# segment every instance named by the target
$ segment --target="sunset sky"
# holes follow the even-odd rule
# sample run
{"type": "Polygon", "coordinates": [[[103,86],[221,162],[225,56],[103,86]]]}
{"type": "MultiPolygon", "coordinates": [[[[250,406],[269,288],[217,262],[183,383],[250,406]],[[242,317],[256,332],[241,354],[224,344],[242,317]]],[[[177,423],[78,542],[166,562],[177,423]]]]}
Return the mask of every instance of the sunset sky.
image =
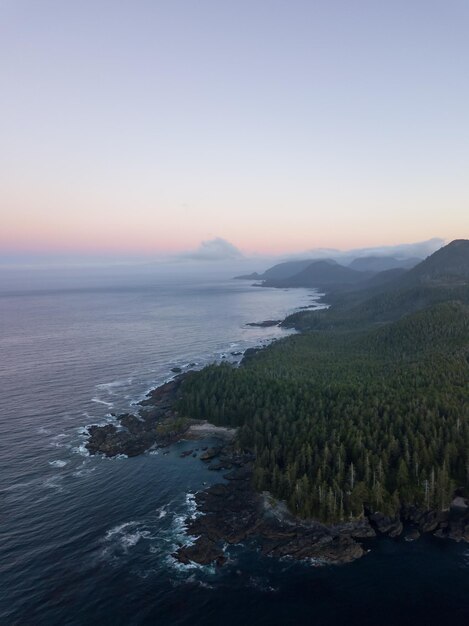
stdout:
{"type": "Polygon", "coordinates": [[[443,238],[469,237],[469,3],[465,0],[425,0],[382,2],[374,0],[66,0],[0,0],[0,250],[7,253],[158,255],[196,249],[201,242],[221,237],[246,253],[283,254],[319,247],[351,248],[443,238]]]}

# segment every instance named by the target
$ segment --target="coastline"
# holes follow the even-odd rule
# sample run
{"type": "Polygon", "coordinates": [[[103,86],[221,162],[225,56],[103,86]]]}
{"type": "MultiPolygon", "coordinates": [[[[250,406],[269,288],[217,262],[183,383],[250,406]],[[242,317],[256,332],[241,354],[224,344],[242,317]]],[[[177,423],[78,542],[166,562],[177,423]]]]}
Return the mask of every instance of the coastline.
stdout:
{"type": "MultiPolygon", "coordinates": [[[[363,517],[332,525],[295,517],[267,493],[258,493],[251,484],[255,458],[251,450],[238,450],[236,442],[236,430],[212,425],[205,420],[196,420],[179,416],[175,408],[184,381],[198,370],[189,370],[179,374],[169,381],[149,391],[146,398],[138,403],[139,416],[127,414],[116,416],[119,425],[92,426],[88,428],[89,438],[85,446],[91,454],[136,456],[152,448],[169,446],[181,440],[202,440],[208,436],[220,439],[220,446],[190,453],[209,465],[210,471],[225,471],[220,482],[196,494],[196,503],[201,516],[186,519],[187,533],[195,539],[190,546],[180,546],[173,556],[182,563],[223,564],[226,560],[224,545],[254,540],[264,555],[333,564],[350,563],[368,552],[361,542],[383,534],[393,538],[403,536],[406,541],[414,541],[426,532],[441,538],[469,541],[469,505],[462,497],[455,498],[450,508],[443,511],[408,506],[393,517],[387,516],[378,511],[365,511],[363,517]]],[[[245,361],[267,346],[246,349],[238,365],[242,367],[245,361]]],[[[261,326],[262,322],[253,325],[261,326]]]]}
{"type": "MultiPolygon", "coordinates": [[[[137,414],[126,412],[118,415],[111,413],[115,423],[93,424],[84,427],[88,435],[85,447],[90,454],[102,454],[109,457],[121,455],[130,457],[139,455],[155,447],[166,447],[184,438],[201,439],[211,435],[225,439],[227,431],[233,430],[214,426],[205,420],[197,420],[189,418],[180,418],[174,408],[179,396],[182,383],[189,377],[198,372],[200,368],[194,369],[195,363],[189,363],[186,370],[179,366],[170,368],[172,375],[162,383],[148,389],[143,398],[135,403],[137,414]]],[[[244,362],[279,339],[275,337],[266,342],[262,340],[257,344],[242,351],[228,349],[220,356],[219,363],[226,362],[241,368],[244,362]],[[238,361],[226,359],[228,355],[237,358],[241,357],[238,361]]],[[[256,322],[246,322],[245,327],[262,328],[269,328],[273,326],[301,332],[283,323],[293,313],[289,313],[283,320],[273,320],[269,319],[256,322]]],[[[314,304],[295,308],[293,314],[304,309],[316,308],[314,304]]],[[[323,305],[320,301],[326,294],[319,294],[318,304],[323,305]]]]}

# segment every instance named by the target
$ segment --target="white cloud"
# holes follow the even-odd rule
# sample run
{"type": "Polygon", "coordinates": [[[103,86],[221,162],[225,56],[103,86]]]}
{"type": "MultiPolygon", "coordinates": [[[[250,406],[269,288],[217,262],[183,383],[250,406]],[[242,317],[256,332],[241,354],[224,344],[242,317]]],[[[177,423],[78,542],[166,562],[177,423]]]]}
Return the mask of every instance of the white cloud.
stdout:
{"type": "Polygon", "coordinates": [[[348,253],[358,256],[394,256],[400,258],[418,257],[423,259],[425,258],[440,248],[446,243],[442,238],[435,238],[420,242],[377,247],[353,250],[348,253]]]}
{"type": "Polygon", "coordinates": [[[341,251],[334,249],[318,248],[285,257],[285,260],[298,259],[312,259],[329,258],[334,259],[340,262],[348,262],[358,257],[379,256],[392,256],[402,259],[415,257],[423,259],[445,245],[445,240],[438,238],[432,238],[432,239],[420,242],[402,244],[379,246],[367,248],[358,248],[345,251],[341,251]]]}
{"type": "Polygon", "coordinates": [[[243,255],[238,248],[228,241],[217,236],[216,238],[202,242],[197,249],[182,254],[181,258],[190,260],[205,261],[218,261],[239,260],[243,258],[243,255]]]}

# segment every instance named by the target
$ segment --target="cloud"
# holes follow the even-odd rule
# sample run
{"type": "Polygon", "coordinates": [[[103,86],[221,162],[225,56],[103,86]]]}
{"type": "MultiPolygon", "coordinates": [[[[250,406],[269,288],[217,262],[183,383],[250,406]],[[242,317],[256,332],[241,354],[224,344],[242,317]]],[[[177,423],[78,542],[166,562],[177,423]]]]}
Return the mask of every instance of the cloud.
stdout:
{"type": "Polygon", "coordinates": [[[344,262],[351,260],[358,257],[377,256],[393,256],[401,259],[417,257],[423,259],[445,245],[445,240],[440,238],[434,238],[420,242],[380,246],[365,248],[360,248],[343,251],[332,249],[319,248],[310,250],[301,254],[289,255],[289,258],[307,259],[308,258],[330,258],[344,262]]]}
{"type": "Polygon", "coordinates": [[[349,251],[357,256],[394,256],[400,258],[416,257],[425,258],[440,248],[445,244],[445,240],[438,238],[435,238],[420,242],[377,247],[349,251]]]}
{"type": "Polygon", "coordinates": [[[207,261],[216,261],[239,260],[243,258],[243,255],[238,248],[228,241],[217,236],[216,238],[202,242],[196,250],[190,251],[180,255],[180,258],[188,260],[207,261]]]}

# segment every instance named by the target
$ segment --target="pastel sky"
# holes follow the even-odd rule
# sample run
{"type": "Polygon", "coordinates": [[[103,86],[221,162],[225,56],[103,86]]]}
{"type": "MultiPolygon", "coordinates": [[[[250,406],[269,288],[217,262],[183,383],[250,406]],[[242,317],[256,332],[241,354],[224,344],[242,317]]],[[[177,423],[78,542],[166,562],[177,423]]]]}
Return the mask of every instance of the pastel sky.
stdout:
{"type": "Polygon", "coordinates": [[[469,1],[457,0],[121,0],[0,0],[0,249],[9,252],[160,254],[196,249],[200,242],[221,236],[246,253],[278,254],[320,247],[350,248],[440,238],[469,237],[469,1]]]}

